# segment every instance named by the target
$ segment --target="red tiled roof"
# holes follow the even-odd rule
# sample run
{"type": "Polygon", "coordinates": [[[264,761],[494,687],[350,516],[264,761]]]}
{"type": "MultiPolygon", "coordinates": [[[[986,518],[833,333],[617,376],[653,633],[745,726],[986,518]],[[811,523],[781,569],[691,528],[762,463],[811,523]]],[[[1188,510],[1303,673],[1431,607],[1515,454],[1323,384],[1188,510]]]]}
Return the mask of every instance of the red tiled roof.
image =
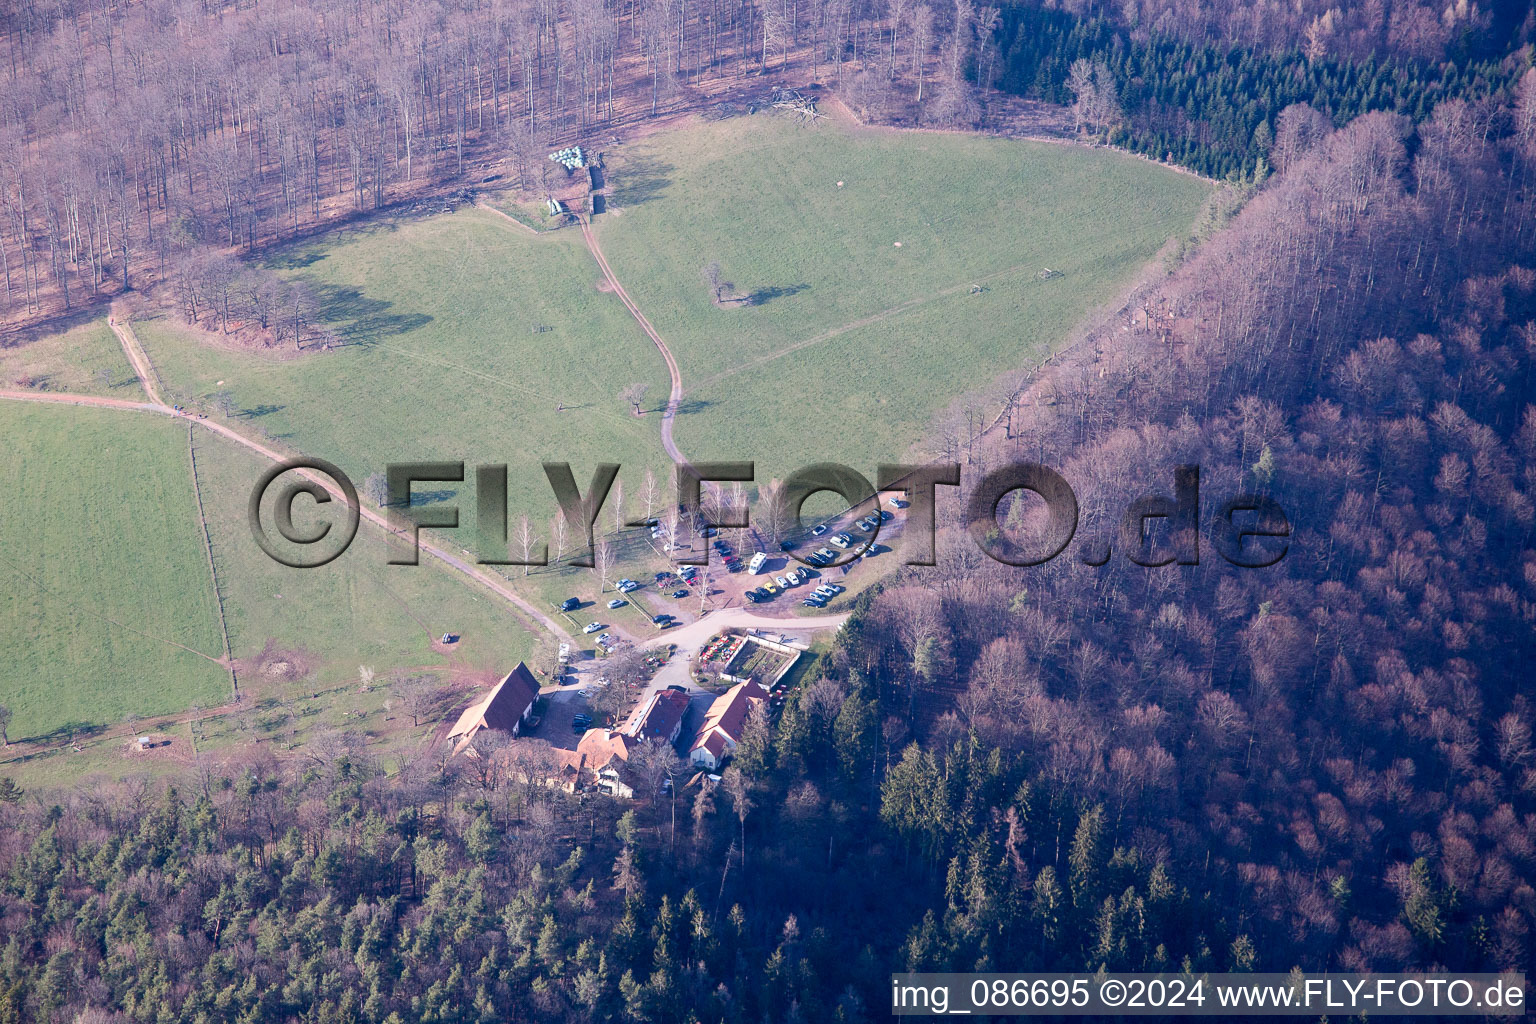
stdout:
{"type": "Polygon", "coordinates": [[[769,694],[762,686],[754,681],[747,681],[734,686],[719,697],[711,706],[701,729],[701,734],[710,732],[716,728],[723,730],[733,741],[739,741],[745,720],[755,702],[766,700],[769,694]]]}
{"type": "Polygon", "coordinates": [[[524,663],[521,662],[482,698],[463,712],[447,738],[468,737],[481,728],[489,728],[510,733],[537,697],[539,688],[538,683],[524,663]]]}
{"type": "Polygon", "coordinates": [[[689,703],[688,695],[671,689],[660,691],[654,696],[641,717],[635,723],[630,734],[637,739],[655,738],[665,741],[669,740],[680,723],[689,703]]]}

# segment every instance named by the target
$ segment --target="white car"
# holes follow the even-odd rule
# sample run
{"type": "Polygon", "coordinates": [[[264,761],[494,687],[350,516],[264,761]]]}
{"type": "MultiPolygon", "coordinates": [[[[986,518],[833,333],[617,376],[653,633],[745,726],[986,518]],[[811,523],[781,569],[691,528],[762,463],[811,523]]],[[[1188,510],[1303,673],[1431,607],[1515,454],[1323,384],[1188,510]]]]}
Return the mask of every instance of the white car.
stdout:
{"type": "Polygon", "coordinates": [[[608,601],[607,605],[609,609],[617,609],[628,603],[623,599],[615,598],[608,601]]]}
{"type": "Polygon", "coordinates": [[[815,553],[821,556],[824,560],[829,561],[835,560],[836,554],[826,547],[818,548],[815,553]]]}
{"type": "Polygon", "coordinates": [[[825,524],[819,524],[813,528],[811,532],[813,536],[819,537],[826,533],[828,528],[825,524]]]}
{"type": "Polygon", "coordinates": [[[831,543],[842,549],[846,549],[852,541],[852,537],[845,533],[840,533],[832,538],[831,543]]]}
{"type": "Polygon", "coordinates": [[[591,622],[585,626],[583,630],[585,634],[590,634],[598,632],[603,628],[601,624],[596,622],[591,622]]]}
{"type": "Polygon", "coordinates": [[[786,589],[791,585],[786,578],[787,577],[781,575],[774,578],[774,583],[781,589],[786,589]]]}

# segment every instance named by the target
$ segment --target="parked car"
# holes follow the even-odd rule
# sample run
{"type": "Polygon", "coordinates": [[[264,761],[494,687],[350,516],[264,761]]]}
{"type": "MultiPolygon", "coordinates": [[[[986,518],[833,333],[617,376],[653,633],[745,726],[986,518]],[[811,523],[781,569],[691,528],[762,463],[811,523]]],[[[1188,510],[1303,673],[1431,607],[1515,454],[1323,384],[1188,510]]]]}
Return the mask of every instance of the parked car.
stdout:
{"type": "Polygon", "coordinates": [[[689,591],[683,588],[679,588],[673,592],[671,596],[675,599],[682,599],[689,596],[689,591]]]}
{"type": "Polygon", "coordinates": [[[820,608],[825,606],[825,600],[813,597],[810,597],[803,600],[802,602],[803,606],[820,608]]]}
{"type": "Polygon", "coordinates": [[[780,576],[775,576],[773,582],[781,589],[787,589],[790,585],[785,576],[779,575],[780,576]]]}
{"type": "Polygon", "coordinates": [[[620,598],[614,598],[607,603],[608,609],[616,609],[625,605],[629,602],[620,598]]]}
{"type": "Polygon", "coordinates": [[[835,553],[826,547],[818,548],[816,553],[822,556],[825,561],[833,561],[836,557],[835,553]]]}
{"type": "Polygon", "coordinates": [[[908,502],[896,497],[892,497],[888,502],[891,507],[897,509],[902,509],[907,507],[908,502]]]}
{"type": "Polygon", "coordinates": [[[858,527],[864,532],[870,532],[873,528],[873,524],[868,521],[868,519],[864,519],[857,522],[858,527]]]}
{"type": "Polygon", "coordinates": [[[879,510],[879,515],[882,522],[887,522],[893,520],[893,514],[887,510],[879,510]]]}
{"type": "Polygon", "coordinates": [[[760,598],[755,590],[744,592],[745,599],[752,603],[758,603],[763,599],[760,598]]]}
{"type": "Polygon", "coordinates": [[[582,631],[586,634],[590,634],[598,632],[603,628],[600,623],[594,621],[586,625],[582,631]]]}
{"type": "Polygon", "coordinates": [[[561,611],[566,612],[576,610],[580,605],[580,600],[575,597],[570,597],[561,603],[561,611]]]}
{"type": "Polygon", "coordinates": [[[773,583],[768,583],[763,585],[760,589],[766,592],[770,598],[778,593],[781,589],[773,583]]]}
{"type": "Polygon", "coordinates": [[[577,692],[583,698],[589,698],[593,696],[594,691],[589,688],[585,688],[577,692]]]}
{"type": "Polygon", "coordinates": [[[846,549],[852,541],[852,537],[845,533],[840,533],[832,538],[831,543],[842,549],[846,549]]]}
{"type": "Polygon", "coordinates": [[[826,533],[828,528],[827,524],[819,524],[813,528],[811,532],[813,536],[819,537],[826,533]]]}

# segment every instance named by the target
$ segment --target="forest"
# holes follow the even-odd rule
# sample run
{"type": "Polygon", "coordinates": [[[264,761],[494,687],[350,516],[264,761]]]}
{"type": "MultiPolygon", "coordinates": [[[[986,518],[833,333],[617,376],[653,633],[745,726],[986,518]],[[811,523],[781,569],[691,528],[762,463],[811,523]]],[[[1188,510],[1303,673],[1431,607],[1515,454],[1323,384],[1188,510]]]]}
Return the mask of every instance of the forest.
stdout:
{"type": "MultiPolygon", "coordinates": [[[[1181,0],[986,5],[966,0],[441,0],[413,3],[165,0],[39,3],[7,0],[0,7],[6,57],[0,77],[0,249],[4,326],[28,325],[173,278],[189,319],[198,319],[196,292],[230,295],[224,260],[281,243],[339,219],[463,191],[494,175],[541,199],[554,166],[545,155],[573,142],[595,148],[679,111],[710,113],[731,99],[763,99],[783,80],[824,85],[865,119],[909,125],[1006,129],[1004,92],[1075,105],[1079,131],[1212,176],[1260,177],[1284,107],[1305,100],[1339,127],[1361,113],[1385,109],[1423,120],[1442,101],[1460,97],[1486,113],[1506,103],[1529,60],[1530,10],[1510,0],[1438,8],[1406,2],[1188,4],[1181,0]]],[[[239,321],[274,317],[291,341],[318,328],[310,296],[276,294],[272,283],[253,278],[240,290],[239,321]]],[[[215,328],[229,321],[229,303],[209,302],[215,328]]]]}
{"type": "MultiPolygon", "coordinates": [[[[512,761],[421,758],[387,777],[363,757],[317,752],[302,763],[257,762],[168,784],[137,780],[44,795],[4,787],[0,808],[0,1021],[860,1021],[881,1018],[889,972],[907,969],[1502,970],[1530,963],[1536,899],[1536,765],[1527,669],[1536,593],[1532,476],[1536,461],[1536,278],[1529,176],[1536,167],[1536,71],[1485,132],[1467,103],[1447,100],[1423,123],[1376,111],[1329,132],[1308,108],[1287,113],[1312,125],[1233,222],[1134,298],[1132,314],[1019,382],[1011,418],[947,451],[973,478],[1006,458],[1060,466],[1080,496],[1083,538],[1115,540],[1122,495],[1168,491],[1176,464],[1198,464],[1210,494],[1252,491],[1281,501],[1294,527],[1287,556],[1271,568],[1243,571],[1214,558],[1148,570],[1119,552],[1100,568],[1070,556],[1024,571],[986,560],[958,526],[940,536],[938,566],[906,568],[860,598],[855,616],[778,716],[755,715],[724,779],[625,804],[528,783],[512,761]]],[[[1021,493],[1002,528],[1029,533],[1034,512],[1021,493]]],[[[1143,543],[1159,549],[1191,542],[1156,529],[1143,543]]]]}
{"type": "Polygon", "coordinates": [[[1114,114],[1095,126],[1112,142],[1157,159],[1165,159],[1214,178],[1263,176],[1279,126],[1279,113],[1292,104],[1306,102],[1339,126],[1368,111],[1387,110],[1423,122],[1442,101],[1458,98],[1491,111],[1496,98],[1506,98],[1528,62],[1506,60],[1507,55],[1439,61],[1410,55],[1368,53],[1358,57],[1318,47],[1271,52],[1167,35],[1135,33],[1106,18],[1080,19],[1061,9],[1017,5],[1002,10],[997,36],[1002,40],[1000,88],[1062,104],[1079,103],[1085,90],[1073,80],[1073,66],[1081,61],[1101,66],[1113,80],[1114,114]]]}
{"type": "MultiPolygon", "coordinates": [[[[953,515],[934,567],[906,567],[860,597],[854,616],[777,716],[755,715],[723,779],[628,803],[530,783],[513,760],[422,756],[391,771],[344,748],[42,793],[0,779],[0,1024],[267,1021],[325,1024],[530,1021],[858,1022],[882,1019],[893,970],[1505,970],[1531,963],[1536,912],[1536,751],[1528,670],[1536,612],[1536,75],[1504,4],[1371,24],[1373,5],[1245,4],[1189,10],[1175,0],[1001,11],[995,39],[981,10],[787,0],[782,4],[255,4],[237,7],[154,0],[136,5],[8,4],[0,14],[10,43],[0,106],[0,252],[12,314],[37,318],[173,272],[222,283],[238,269],[213,250],[254,250],[325,220],[460,183],[488,153],[506,153],[534,181],[549,140],[652,115],[715,80],[804,59],[851,91],[893,82],[902,105],[983,96],[990,38],[1007,88],[1048,93],[1070,80],[1122,105],[1124,124],[1092,105],[1121,144],[1249,178],[1250,198],[1061,358],[1010,378],[1011,402],[997,429],[940,436],[931,455],[962,462],[967,482],[1008,460],[1033,459],[1063,472],[1081,504],[1077,545],[1047,565],[1019,570],[985,559],[953,515]],[[1200,465],[1203,493],[1272,496],[1293,524],[1286,558],[1264,570],[1229,567],[1202,541],[1154,528],[1149,549],[1199,551],[1199,564],[1135,565],[1118,529],[1126,495],[1170,493],[1177,465],[1200,465]],[[1101,567],[1078,556],[1109,546],[1101,567]]],[[[1028,535],[1038,508],[1018,494],[998,528],[1028,535]]],[[[292,302],[294,338],[315,315],[301,295],[292,302]]]]}

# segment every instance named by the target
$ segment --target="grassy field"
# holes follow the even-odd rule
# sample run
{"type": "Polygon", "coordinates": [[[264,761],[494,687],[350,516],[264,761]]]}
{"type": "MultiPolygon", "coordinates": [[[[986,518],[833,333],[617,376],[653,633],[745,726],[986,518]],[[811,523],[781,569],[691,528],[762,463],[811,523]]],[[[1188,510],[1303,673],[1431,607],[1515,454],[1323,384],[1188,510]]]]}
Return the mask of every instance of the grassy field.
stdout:
{"type": "MultiPolygon", "coordinates": [[[[540,465],[543,460],[569,461],[583,489],[600,460],[623,463],[631,492],[638,486],[640,462],[665,466],[657,440],[658,415],[636,417],[618,395],[630,383],[648,384],[647,408],[665,401],[668,379],[654,349],[614,298],[597,290],[598,272],[575,230],[534,238],[488,211],[469,209],[455,214],[341,231],[277,257],[273,265],[312,283],[346,344],[335,350],[294,359],[238,352],[203,344],[164,318],[141,323],[137,329],[171,394],[167,399],[211,407],[226,393],[239,428],[336,462],[359,483],[391,462],[439,460],[508,464],[512,524],[526,513],[542,534],[557,508],[540,465]]],[[[438,489],[462,494],[460,545],[474,546],[472,483],[438,489]]]]}
{"type": "MultiPolygon", "coordinates": [[[[307,651],[316,663],[312,679],[321,686],[356,682],[358,665],[373,667],[381,679],[393,670],[444,667],[479,673],[504,673],[528,654],[534,640],[503,601],[427,558],[419,566],[389,566],[382,530],[364,521],[352,546],[337,560],[315,569],[293,569],[274,562],[257,547],[247,521],[246,504],[254,481],[266,464],[253,455],[217,437],[202,436],[198,444],[198,467],[216,563],[227,600],[227,621],[236,657],[249,659],[267,647],[307,651]],[[432,641],[447,632],[463,637],[446,656],[435,651],[432,641]]],[[[254,675],[241,683],[254,690],[264,683],[254,675]]]]}
{"type": "Polygon", "coordinates": [[[12,709],[11,739],[38,737],[71,723],[118,723],[128,714],[152,715],[181,710],[196,702],[219,703],[231,697],[227,671],[213,660],[223,655],[213,587],[200,533],[190,475],[186,427],[165,417],[115,411],[0,403],[0,432],[28,457],[0,463],[0,490],[7,498],[0,524],[0,700],[12,709]]]}
{"type": "MultiPolygon", "coordinates": [[[[191,734],[180,718],[191,706],[222,707],[230,700],[229,676],[223,667],[166,641],[218,658],[223,651],[208,564],[198,525],[185,424],[153,415],[0,403],[0,424],[30,455],[5,469],[0,486],[22,500],[0,523],[0,574],[7,582],[0,600],[0,642],[17,656],[0,659],[0,700],[13,710],[12,740],[36,739],[75,724],[113,727],[133,715],[144,732],[166,730],[184,744],[191,734]]],[[[247,495],[265,463],[227,441],[199,431],[196,436],[198,476],[244,700],[243,709],[198,724],[198,749],[205,751],[269,741],[285,751],[328,728],[364,729],[388,747],[420,738],[387,712],[393,676],[423,674],[462,685],[503,673],[533,650],[534,638],[504,604],[428,561],[417,567],[388,567],[382,532],[365,522],[349,552],[323,568],[296,571],[271,561],[254,543],[246,518],[247,495]],[[376,684],[366,693],[359,692],[359,665],[375,670],[376,684]],[[263,670],[275,661],[303,665],[303,672],[278,675],[263,670]],[[463,638],[445,652],[432,641],[448,631],[463,638]]],[[[124,772],[123,735],[83,736],[78,754],[61,745],[12,747],[20,759],[4,769],[22,785],[60,784],[97,772],[124,772]]],[[[130,770],[171,771],[187,754],[178,748],[173,758],[136,758],[130,770]]]]}
{"type": "MultiPolygon", "coordinates": [[[[680,359],[687,394],[676,433],[691,458],[754,458],[762,482],[809,461],[835,458],[872,474],[875,463],[903,458],[948,404],[1057,347],[1088,311],[1112,300],[1166,241],[1186,231],[1210,188],[1200,180],[1109,151],[942,134],[898,134],[829,125],[810,131],[766,115],[662,133],[609,154],[615,213],[597,219],[601,241],[618,274],[680,359]],[[701,274],[712,259],[755,305],[716,307],[701,274]],[[1065,274],[1042,282],[1036,272],[1047,265],[1065,274]]],[[[359,482],[391,461],[436,459],[510,463],[511,523],[525,513],[543,538],[556,511],[538,462],[568,459],[583,486],[597,460],[619,461],[632,510],[645,464],[664,472],[655,414],[669,390],[660,359],[617,300],[598,289],[598,270],[573,229],[534,237],[487,210],[467,209],[451,215],[383,222],[334,232],[275,256],[271,265],[313,284],[346,345],[295,359],[212,347],[159,318],[138,327],[174,401],[231,410],[239,428],[338,463],[359,482]],[[648,385],[646,417],[631,416],[618,392],[635,381],[648,385]]],[[[541,603],[584,591],[577,573],[504,573],[541,603]]],[[[460,507],[459,547],[474,548],[472,487],[437,488],[460,507]]],[[[640,550],[619,572],[644,572],[653,553],[640,550]]],[[[833,500],[823,495],[808,511],[831,511],[833,500]]]]}
{"type": "Polygon", "coordinates": [[[98,395],[129,400],[142,400],[145,396],[104,316],[84,321],[62,331],[13,341],[0,346],[0,387],[12,388],[25,378],[46,390],[98,395]]]}
{"type": "Polygon", "coordinates": [[[1107,150],[943,134],[896,133],[828,123],[809,129],[765,114],[656,135],[614,154],[608,169],[616,215],[597,219],[599,238],[611,265],[678,357],[687,394],[676,432],[679,447],[692,458],[757,458],[761,477],[814,460],[837,458],[872,474],[874,462],[900,458],[956,396],[981,388],[1002,373],[1045,356],[1092,310],[1112,301],[1168,240],[1186,234],[1211,188],[1196,178],[1107,150]],[[717,261],[738,295],[756,295],[754,305],[716,305],[702,275],[709,261],[717,261]],[[1036,275],[1047,266],[1064,274],[1046,281],[1036,275]]]}
{"type": "MultiPolygon", "coordinates": [[[[613,268],[679,358],[687,393],[676,436],[690,458],[758,460],[760,482],[805,462],[835,459],[865,470],[905,456],[946,406],[1059,346],[1089,311],[1113,301],[1164,242],[1187,231],[1210,188],[1205,182],[1107,151],[940,134],[899,134],[830,124],[811,130],[763,115],[658,134],[608,156],[614,203],[596,227],[613,268]],[[702,272],[711,260],[752,304],[713,304],[702,272]]],[[[249,352],[209,343],[160,316],[136,324],[171,401],[202,409],[260,440],[337,461],[359,485],[390,462],[437,460],[509,464],[512,531],[525,513],[544,540],[557,509],[539,463],[568,460],[584,488],[597,461],[621,462],[628,510],[637,514],[644,466],[669,479],[657,432],[669,385],[661,359],[616,298],[599,287],[599,271],[574,229],[535,236],[473,207],[451,215],[376,221],[335,231],[274,255],[269,265],[313,286],[343,344],[326,352],[249,352]],[[634,417],[619,393],[633,382],[647,385],[646,416],[634,417]]],[[[209,658],[222,652],[216,605],[193,503],[184,426],[139,414],[8,406],[1,421],[28,457],[0,479],[21,512],[0,521],[9,584],[0,612],[9,658],[0,671],[0,697],[14,709],[13,736],[41,735],[70,722],[119,723],[126,714],[166,715],[228,697],[228,673],[209,658]]],[[[387,707],[390,672],[428,672],[460,682],[504,671],[535,642],[508,610],[424,558],[421,567],[388,567],[380,535],[367,525],[347,555],[321,570],[285,570],[258,552],[245,522],[245,500],[263,464],[242,450],[204,434],[198,441],[199,475],[229,632],[251,709],[199,725],[198,742],[210,750],[266,741],[288,748],[317,729],[349,727],[395,742],[404,734],[387,707]],[[299,678],[266,677],[250,663],[265,649],[305,664],[299,678]],[[358,690],[360,664],[380,674],[373,691],[358,690]],[[451,652],[432,645],[444,631],[465,637],[451,652]]],[[[57,389],[142,397],[104,320],[0,352],[0,374],[41,376],[57,389]]],[[[571,617],[573,631],[590,618],[646,632],[633,606],[609,613],[588,570],[499,571],[532,599],[552,606],[568,595],[599,602],[571,617]]],[[[462,527],[444,538],[468,551],[476,547],[473,483],[438,485],[436,499],[458,505],[462,527]]],[[[618,536],[619,573],[645,579],[661,561],[640,530],[618,536]]]]}

